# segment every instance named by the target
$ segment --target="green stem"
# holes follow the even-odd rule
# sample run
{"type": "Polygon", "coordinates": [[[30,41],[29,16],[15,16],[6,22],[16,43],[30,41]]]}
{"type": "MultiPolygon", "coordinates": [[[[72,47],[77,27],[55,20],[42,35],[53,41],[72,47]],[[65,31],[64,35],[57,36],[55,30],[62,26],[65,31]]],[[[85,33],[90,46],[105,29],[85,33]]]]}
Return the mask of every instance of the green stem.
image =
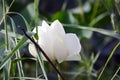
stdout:
{"type": "MultiPolygon", "coordinates": [[[[60,72],[60,66],[57,61],[56,63],[57,68],[60,72]]],[[[58,80],[61,80],[61,78],[59,74],[58,75],[58,80]]]]}
{"type": "Polygon", "coordinates": [[[117,48],[119,47],[120,43],[119,41],[112,51],[105,64],[102,70],[97,79],[97,80],[101,80],[100,79],[108,63],[112,57],[117,48]]]}
{"type": "MultiPolygon", "coordinates": [[[[38,13],[38,0],[34,0],[34,4],[35,12],[35,24],[37,36],[37,40],[38,39],[38,16],[39,18],[38,13]]],[[[38,75],[38,60],[36,60],[36,78],[38,75]]],[[[37,42],[38,42],[39,41],[37,41],[37,42]]]]}
{"type": "Polygon", "coordinates": [[[36,64],[36,79],[38,76],[38,59],[37,57],[36,64]]]}
{"type": "Polygon", "coordinates": [[[114,80],[115,77],[119,71],[120,69],[120,65],[119,67],[111,79],[112,80],[114,80]]]}
{"type": "Polygon", "coordinates": [[[68,1],[66,0],[65,0],[61,8],[61,11],[65,11],[68,1]]]}
{"type": "Polygon", "coordinates": [[[5,45],[6,45],[5,49],[6,51],[9,50],[9,46],[8,35],[7,25],[6,22],[7,24],[6,19],[6,10],[5,1],[3,0],[3,13],[4,17],[3,15],[4,19],[4,21],[3,19],[4,23],[5,35],[5,45]]]}
{"type": "Polygon", "coordinates": [[[42,48],[33,40],[35,39],[33,39],[28,35],[27,34],[24,29],[22,29],[24,34],[29,40],[33,42],[33,43],[39,50],[39,52],[40,50],[43,55],[51,65],[60,76],[62,80],[65,80],[63,76],[53,63],[50,59],[46,54],[42,48]]]}
{"type": "MultiPolygon", "coordinates": [[[[47,75],[45,71],[43,60],[41,59],[41,55],[38,51],[38,58],[37,58],[41,67],[43,73],[45,78],[45,80],[48,80],[47,75]]],[[[38,68],[37,67],[37,69],[38,69],[38,68]]]]}
{"type": "MultiPolygon", "coordinates": [[[[3,19],[5,32],[5,54],[7,50],[8,52],[9,48],[8,35],[8,33],[6,21],[6,9],[5,2],[6,1],[2,0],[3,6],[3,19]]],[[[5,65],[3,69],[4,71],[4,78],[5,80],[9,79],[9,75],[8,70],[5,65]]]]}
{"type": "Polygon", "coordinates": [[[34,0],[34,4],[35,12],[35,21],[36,33],[38,33],[38,22],[39,18],[38,11],[38,0],[34,0]]]}
{"type": "MultiPolygon", "coordinates": [[[[20,80],[22,76],[23,77],[24,77],[24,73],[22,63],[20,60],[18,63],[17,61],[17,65],[19,74],[20,80]]],[[[17,38],[16,32],[16,28],[15,24],[13,20],[9,15],[8,17],[10,18],[12,26],[13,31],[15,35],[15,42],[14,40],[15,45],[14,46],[18,45],[17,44],[17,41],[16,36],[17,38]]],[[[19,50],[18,50],[15,55],[16,55],[16,58],[21,58],[19,50]]]]}
{"type": "Polygon", "coordinates": [[[12,0],[11,4],[10,2],[10,5],[6,11],[6,13],[7,13],[13,4],[15,0],[12,0]]]}

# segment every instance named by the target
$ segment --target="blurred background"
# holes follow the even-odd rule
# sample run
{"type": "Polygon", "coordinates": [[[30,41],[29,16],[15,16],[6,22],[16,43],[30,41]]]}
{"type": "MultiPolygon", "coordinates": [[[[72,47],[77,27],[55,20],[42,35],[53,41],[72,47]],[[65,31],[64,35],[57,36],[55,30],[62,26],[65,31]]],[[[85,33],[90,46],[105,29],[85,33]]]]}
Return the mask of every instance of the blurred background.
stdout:
{"type": "MultiPolygon", "coordinates": [[[[57,19],[62,23],[66,24],[79,25],[94,28],[101,28],[103,29],[116,31],[118,34],[120,30],[119,23],[120,25],[120,12],[119,14],[120,8],[120,1],[118,0],[39,0],[38,4],[38,8],[39,20],[38,24],[41,25],[42,20],[47,20],[45,21],[51,22],[57,19]],[[113,27],[112,20],[113,20],[115,24],[113,27]]],[[[79,62],[64,62],[60,64],[60,68],[66,79],[67,80],[96,80],[98,74],[104,65],[110,54],[116,45],[119,41],[118,39],[95,32],[87,30],[80,29],[74,28],[77,26],[68,27],[70,26],[64,26],[66,32],[69,32],[76,33],[80,40],[82,47],[81,55],[83,59],[79,62]]],[[[14,0],[14,2],[11,7],[9,11],[10,12],[16,12],[22,14],[29,24],[30,26],[30,30],[32,31],[35,26],[35,16],[36,14],[34,8],[34,0],[14,0]]],[[[110,79],[116,70],[120,63],[120,47],[118,47],[109,63],[106,68],[105,71],[104,75],[102,75],[102,79],[105,80],[110,80],[110,79]]],[[[28,76],[35,77],[35,60],[31,60],[27,59],[29,60],[23,60],[22,62],[24,67],[25,75],[28,76]]],[[[15,14],[7,14],[12,17],[15,22],[17,33],[22,35],[23,33],[19,30],[19,26],[24,27],[22,28],[26,29],[25,24],[22,18],[19,16],[15,14]]],[[[45,68],[47,72],[49,80],[57,80],[57,75],[53,68],[48,64],[50,63],[45,62],[45,68]]],[[[29,52],[27,48],[27,44],[25,47],[21,49],[21,56],[27,58],[32,57],[29,52]]],[[[3,14],[2,7],[2,1],[0,0],[0,20],[2,20],[2,12],[3,14]]],[[[8,7],[11,4],[12,0],[5,0],[5,1],[8,7]]],[[[10,20],[11,19],[7,18],[8,24],[11,26],[10,20]]],[[[39,75],[43,74],[42,73],[41,69],[39,69],[39,75]]],[[[0,30],[2,30],[4,25],[0,25],[0,30]]],[[[2,49],[0,49],[0,54],[2,54],[2,49]]],[[[15,77],[16,76],[18,74],[14,73],[15,77]]],[[[0,36],[2,40],[3,37],[0,36]]],[[[0,43],[2,45],[3,42],[0,43]]],[[[40,76],[43,77],[44,79],[44,76],[40,76]]],[[[118,80],[118,78],[115,79],[118,80]]]]}

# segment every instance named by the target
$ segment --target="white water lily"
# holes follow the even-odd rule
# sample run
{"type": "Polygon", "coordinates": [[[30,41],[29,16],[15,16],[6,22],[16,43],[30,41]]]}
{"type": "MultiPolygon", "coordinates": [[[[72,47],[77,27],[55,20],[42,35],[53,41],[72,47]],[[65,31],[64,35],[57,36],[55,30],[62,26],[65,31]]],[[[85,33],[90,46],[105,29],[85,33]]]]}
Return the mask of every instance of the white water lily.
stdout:
{"type": "MultiPolygon", "coordinates": [[[[42,26],[38,26],[38,37],[39,35],[38,43],[40,46],[51,60],[53,61],[56,60],[60,63],[64,61],[79,61],[81,58],[79,53],[81,49],[81,47],[78,37],[77,38],[76,34],[70,33],[65,33],[64,29],[61,23],[57,20],[55,20],[50,26],[44,21],[42,22],[42,26]]],[[[35,57],[37,57],[37,52],[36,52],[34,44],[30,43],[32,44],[29,44],[29,50],[31,54],[35,57]]],[[[47,60],[46,59],[42,54],[43,60],[47,60]]],[[[36,33],[36,28],[32,31],[36,33]]]]}

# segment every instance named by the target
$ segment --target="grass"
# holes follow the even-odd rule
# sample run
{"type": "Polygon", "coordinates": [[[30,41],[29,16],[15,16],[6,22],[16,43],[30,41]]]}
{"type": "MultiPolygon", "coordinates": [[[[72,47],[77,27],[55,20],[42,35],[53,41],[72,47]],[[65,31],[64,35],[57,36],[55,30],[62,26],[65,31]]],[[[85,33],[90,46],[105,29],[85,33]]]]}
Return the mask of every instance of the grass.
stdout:
{"type": "MultiPolygon", "coordinates": [[[[38,53],[38,57],[36,58],[27,57],[27,58],[21,55],[21,50],[24,49],[31,41],[29,40],[35,36],[36,35],[32,33],[32,24],[30,27],[30,24],[25,17],[20,13],[16,12],[12,12],[8,11],[12,8],[12,6],[15,2],[15,0],[12,0],[11,4],[8,6],[5,1],[6,0],[2,0],[3,14],[2,18],[0,22],[0,34],[3,35],[4,33],[4,37],[5,43],[1,45],[0,44],[0,48],[1,52],[3,49],[5,51],[2,53],[0,53],[0,56],[4,59],[0,59],[0,79],[4,79],[7,80],[11,79],[24,80],[28,79],[33,80],[41,80],[44,78],[45,80],[49,80],[49,76],[48,78],[49,73],[50,73],[48,69],[53,70],[50,72],[54,72],[55,69],[56,73],[52,73],[55,77],[56,75],[54,74],[59,74],[58,78],[60,78],[57,80],[64,80],[63,76],[62,75],[64,74],[65,79],[86,80],[96,80],[104,79],[102,75],[109,72],[105,72],[105,69],[109,68],[107,66],[116,50],[119,47],[120,43],[119,41],[118,43],[111,52],[110,55],[105,63],[105,64],[100,72],[94,70],[94,65],[96,62],[99,56],[100,55],[96,55],[90,54],[92,52],[88,51],[89,55],[86,55],[84,50],[80,53],[82,58],[83,59],[79,62],[72,63],[72,65],[67,62],[66,63],[66,64],[63,63],[55,65],[51,61],[50,62],[48,57],[48,62],[45,62],[42,60],[41,56],[41,52],[44,53],[44,51],[40,49],[40,51],[36,47],[36,49],[38,53]],[[12,16],[9,15],[15,15],[20,16],[20,17],[23,21],[24,22],[26,31],[24,32],[25,34],[23,35],[18,33],[16,23],[12,16]],[[33,74],[28,76],[26,73],[27,71],[28,68],[28,71],[32,71],[33,74]],[[48,65],[51,63],[54,69],[54,70],[49,66],[48,65]],[[29,62],[30,60],[31,64],[31,65],[24,65],[29,62]],[[35,65],[32,65],[32,61],[33,62],[35,62],[35,65]],[[58,69],[58,65],[61,70],[60,72],[58,69]],[[32,66],[34,67],[30,70],[29,68],[32,67],[32,66]],[[69,70],[68,69],[69,67],[73,69],[69,70]],[[2,31],[2,27],[3,25],[3,29],[2,31]],[[46,67],[46,63],[47,63],[47,66],[46,67]],[[28,34],[27,35],[27,36],[24,35],[28,34]],[[62,73],[62,74],[60,73],[61,71],[62,73]]],[[[117,30],[109,30],[102,28],[103,29],[96,27],[92,27],[101,22],[108,15],[111,19],[113,28],[114,26],[115,28],[117,24],[118,25],[113,18],[114,17],[110,17],[113,13],[111,11],[113,10],[108,9],[109,7],[112,8],[110,4],[105,0],[104,0],[104,4],[109,4],[104,7],[108,7],[107,8],[106,12],[103,12],[98,14],[97,11],[98,11],[100,7],[99,3],[101,2],[100,0],[96,0],[95,4],[93,4],[91,3],[93,7],[92,11],[88,14],[86,15],[85,11],[81,14],[85,17],[80,18],[81,15],[72,14],[75,16],[75,20],[77,19],[78,23],[79,24],[63,23],[62,23],[65,28],[69,31],[68,29],[70,29],[83,36],[77,36],[80,37],[81,40],[88,40],[81,34],[84,34],[79,32],[83,31],[86,32],[87,30],[93,32],[93,33],[96,32],[103,35],[108,36],[111,38],[115,38],[119,40],[120,38],[120,37],[119,33],[114,32],[117,30]],[[91,16],[89,20],[87,20],[86,16],[91,16]],[[81,24],[80,20],[82,20],[82,24],[81,24]],[[83,24],[85,24],[85,25],[81,25],[83,24]]],[[[36,27],[37,40],[39,38],[38,35],[38,26],[42,19],[40,18],[39,13],[38,7],[39,5],[39,0],[34,0],[34,9],[33,11],[35,12],[34,21],[34,27],[36,27]]],[[[120,68],[119,66],[113,75],[112,72],[110,75],[111,77],[112,75],[111,80],[114,80],[118,74],[120,68]]],[[[62,7],[62,11],[67,11],[65,10],[67,6],[67,2],[65,2],[62,7]]],[[[48,23],[50,23],[52,19],[52,17],[50,21],[50,16],[48,19],[48,23]]],[[[19,29],[22,33],[22,26],[20,26],[19,29]]],[[[84,6],[82,5],[84,4],[79,4],[80,7],[84,6]]],[[[73,20],[74,20],[73,18],[68,18],[73,20]]],[[[91,1],[89,0],[88,0],[89,2],[91,1]]],[[[1,44],[2,42],[2,41],[0,42],[1,44]]],[[[36,45],[38,44],[36,43],[35,43],[36,45]]],[[[105,76],[108,77],[110,77],[109,76],[105,76]]],[[[42,16],[45,17],[47,16],[42,16]]],[[[62,19],[64,18],[59,18],[62,19]]]]}

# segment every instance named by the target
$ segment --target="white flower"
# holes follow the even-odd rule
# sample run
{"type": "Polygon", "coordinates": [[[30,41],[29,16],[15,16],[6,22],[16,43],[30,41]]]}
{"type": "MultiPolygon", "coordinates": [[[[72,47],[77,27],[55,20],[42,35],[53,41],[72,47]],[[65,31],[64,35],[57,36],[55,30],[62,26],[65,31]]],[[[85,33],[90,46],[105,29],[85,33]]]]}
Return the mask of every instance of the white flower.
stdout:
{"type": "MultiPolygon", "coordinates": [[[[45,52],[49,58],[53,61],[56,60],[60,63],[64,61],[64,60],[68,61],[72,60],[75,61],[79,61],[81,58],[79,53],[81,49],[81,47],[78,37],[75,35],[77,34],[69,33],[66,34],[62,25],[58,20],[55,20],[50,26],[44,21],[42,22],[42,26],[38,26],[38,34],[39,38],[38,43],[45,52]]],[[[37,57],[37,53],[35,49],[35,46],[33,44],[29,44],[29,50],[31,54],[35,57],[37,57]]],[[[43,60],[46,60],[44,56],[42,55],[43,56],[43,60]]],[[[34,29],[33,32],[36,32],[36,29],[34,29]]]]}

